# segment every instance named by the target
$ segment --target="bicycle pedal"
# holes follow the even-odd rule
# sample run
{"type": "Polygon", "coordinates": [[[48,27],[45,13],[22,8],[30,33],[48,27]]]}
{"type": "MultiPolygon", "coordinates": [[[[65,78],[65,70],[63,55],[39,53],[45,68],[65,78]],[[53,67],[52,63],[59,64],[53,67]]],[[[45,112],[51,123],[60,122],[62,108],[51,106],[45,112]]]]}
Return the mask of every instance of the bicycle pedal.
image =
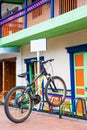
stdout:
{"type": "Polygon", "coordinates": [[[34,95],[32,99],[33,99],[34,103],[37,104],[41,101],[41,99],[40,95],[36,94],[37,95],[34,95]]]}

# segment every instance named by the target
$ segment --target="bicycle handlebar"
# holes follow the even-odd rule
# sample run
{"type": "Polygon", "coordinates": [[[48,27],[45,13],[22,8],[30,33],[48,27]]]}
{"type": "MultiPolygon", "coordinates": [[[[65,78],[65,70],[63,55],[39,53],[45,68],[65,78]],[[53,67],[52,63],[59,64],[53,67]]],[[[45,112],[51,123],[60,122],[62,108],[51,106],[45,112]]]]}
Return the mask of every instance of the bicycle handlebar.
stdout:
{"type": "Polygon", "coordinates": [[[54,61],[54,59],[48,59],[50,60],[42,61],[42,64],[46,64],[45,63],[54,61]]]}
{"type": "MultiPolygon", "coordinates": [[[[38,62],[39,62],[43,65],[47,63],[47,62],[51,62],[55,60],[54,59],[51,59],[44,61],[32,60],[31,63],[38,62]]],[[[24,72],[26,73],[19,74],[18,77],[25,78],[27,74],[28,76],[29,72],[24,72]]]]}
{"type": "Polygon", "coordinates": [[[42,61],[38,60],[40,61],[36,60],[31,60],[31,63],[40,62],[40,63],[45,64],[45,63],[54,61],[54,59],[50,59],[48,60],[42,61]]]}

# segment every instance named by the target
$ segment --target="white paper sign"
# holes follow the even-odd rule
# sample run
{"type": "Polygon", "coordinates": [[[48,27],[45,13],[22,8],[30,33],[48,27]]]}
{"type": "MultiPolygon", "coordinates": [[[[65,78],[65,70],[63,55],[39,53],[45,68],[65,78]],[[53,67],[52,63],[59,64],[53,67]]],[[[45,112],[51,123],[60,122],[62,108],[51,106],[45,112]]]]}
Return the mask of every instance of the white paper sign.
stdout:
{"type": "Polygon", "coordinates": [[[32,52],[45,51],[46,51],[46,39],[44,37],[43,39],[33,40],[30,41],[30,51],[32,52]]]}

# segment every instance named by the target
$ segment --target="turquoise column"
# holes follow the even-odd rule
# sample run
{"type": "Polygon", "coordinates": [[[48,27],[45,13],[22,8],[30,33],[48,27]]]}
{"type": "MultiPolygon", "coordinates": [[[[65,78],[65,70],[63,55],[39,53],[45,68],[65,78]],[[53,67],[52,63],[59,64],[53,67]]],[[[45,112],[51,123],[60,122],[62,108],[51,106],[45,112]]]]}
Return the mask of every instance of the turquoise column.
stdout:
{"type": "Polygon", "coordinates": [[[29,64],[29,78],[30,84],[32,81],[32,67],[30,62],[29,64]]]}

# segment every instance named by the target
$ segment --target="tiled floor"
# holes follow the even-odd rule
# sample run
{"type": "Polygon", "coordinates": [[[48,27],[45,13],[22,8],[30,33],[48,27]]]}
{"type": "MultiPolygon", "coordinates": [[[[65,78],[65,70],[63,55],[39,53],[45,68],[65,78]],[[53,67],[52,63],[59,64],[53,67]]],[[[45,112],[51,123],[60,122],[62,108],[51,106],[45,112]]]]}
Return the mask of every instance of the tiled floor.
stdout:
{"type": "Polygon", "coordinates": [[[60,120],[58,115],[46,114],[47,113],[32,112],[30,116],[25,122],[16,124],[10,121],[9,120],[6,116],[4,112],[3,106],[0,106],[0,130],[87,130],[87,120],[73,119],[75,118],[62,117],[60,120]]]}

